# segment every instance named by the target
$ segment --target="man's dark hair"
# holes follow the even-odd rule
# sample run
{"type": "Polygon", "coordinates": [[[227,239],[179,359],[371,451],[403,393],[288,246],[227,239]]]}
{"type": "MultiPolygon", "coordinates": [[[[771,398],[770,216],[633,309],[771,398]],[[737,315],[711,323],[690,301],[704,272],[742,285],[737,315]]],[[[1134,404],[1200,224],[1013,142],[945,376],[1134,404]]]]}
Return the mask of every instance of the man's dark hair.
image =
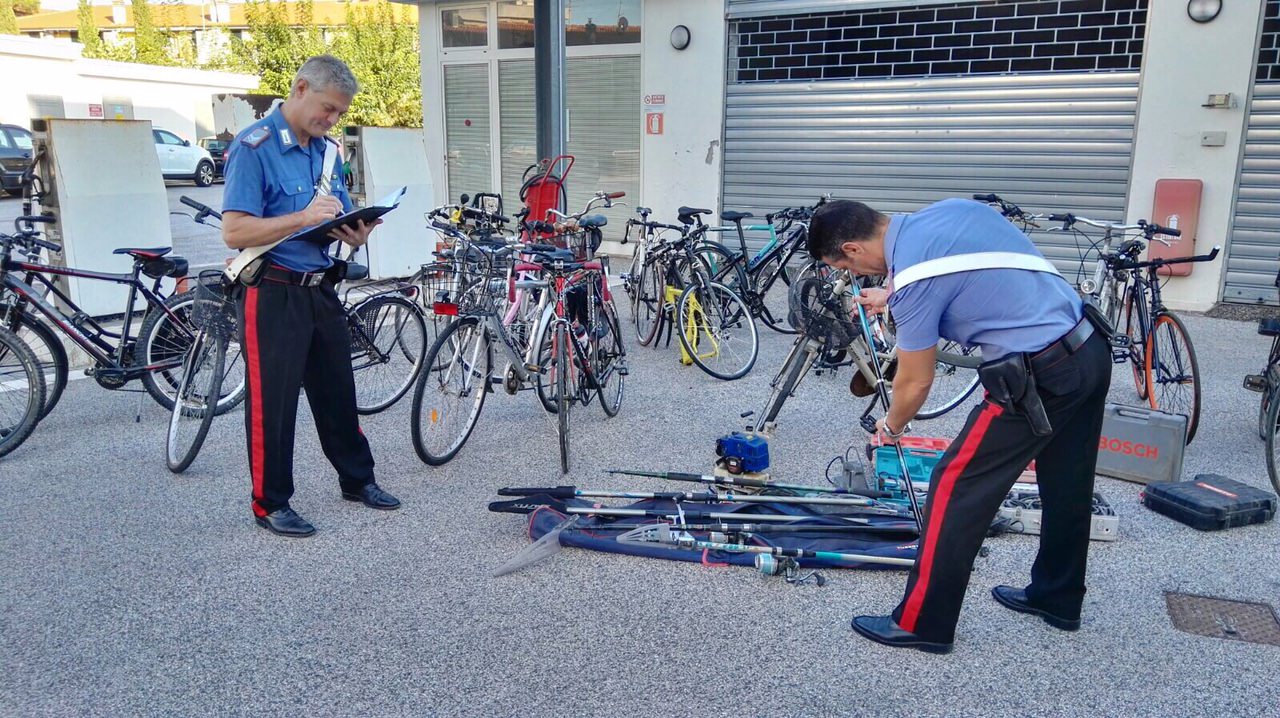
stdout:
{"type": "Polygon", "coordinates": [[[814,214],[810,222],[807,241],[807,250],[812,258],[821,259],[838,256],[840,244],[851,241],[866,241],[873,238],[882,222],[886,221],[888,217],[860,202],[848,200],[835,200],[820,207],[814,214]]]}

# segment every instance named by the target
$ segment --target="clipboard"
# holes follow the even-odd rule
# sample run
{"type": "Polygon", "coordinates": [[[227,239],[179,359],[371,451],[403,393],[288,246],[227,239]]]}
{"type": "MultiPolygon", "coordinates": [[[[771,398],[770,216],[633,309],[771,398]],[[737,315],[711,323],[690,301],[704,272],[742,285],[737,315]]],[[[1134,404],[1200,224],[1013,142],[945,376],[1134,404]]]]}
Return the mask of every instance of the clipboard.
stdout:
{"type": "Polygon", "coordinates": [[[287,240],[300,240],[327,246],[335,241],[332,237],[328,236],[330,232],[344,226],[356,227],[358,222],[363,221],[367,224],[398,207],[399,201],[406,191],[406,186],[401,188],[384,198],[374,205],[356,209],[336,217],[330,221],[302,231],[290,236],[287,240]]]}

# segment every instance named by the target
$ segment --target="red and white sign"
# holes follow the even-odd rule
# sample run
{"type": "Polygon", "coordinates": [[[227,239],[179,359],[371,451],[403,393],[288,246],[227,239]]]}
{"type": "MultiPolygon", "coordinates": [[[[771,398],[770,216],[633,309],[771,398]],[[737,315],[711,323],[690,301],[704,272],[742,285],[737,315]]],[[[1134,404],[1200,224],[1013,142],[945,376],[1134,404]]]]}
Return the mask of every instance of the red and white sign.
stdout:
{"type": "Polygon", "coordinates": [[[666,104],[665,99],[665,94],[649,94],[644,96],[643,100],[644,106],[662,106],[666,104]]]}
{"type": "Polygon", "coordinates": [[[664,135],[664,113],[660,112],[650,112],[646,114],[646,134],[653,135],[664,135]]]}
{"type": "Polygon", "coordinates": [[[103,118],[104,116],[103,106],[100,104],[89,104],[88,109],[90,118],[103,118]]]}

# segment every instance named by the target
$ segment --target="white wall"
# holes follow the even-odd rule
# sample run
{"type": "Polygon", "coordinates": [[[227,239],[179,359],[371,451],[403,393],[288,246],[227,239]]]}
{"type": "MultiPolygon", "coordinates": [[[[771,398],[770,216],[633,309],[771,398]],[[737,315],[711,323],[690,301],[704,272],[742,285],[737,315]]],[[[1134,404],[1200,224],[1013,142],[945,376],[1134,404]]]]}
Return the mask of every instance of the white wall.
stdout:
{"type": "Polygon", "coordinates": [[[217,93],[252,91],[258,86],[259,79],[250,75],[84,59],[80,56],[81,46],[70,41],[37,39],[15,36],[0,36],[0,77],[4,78],[0,96],[0,121],[28,127],[31,117],[27,95],[51,95],[63,97],[67,119],[90,118],[90,104],[102,104],[104,96],[132,98],[134,119],[145,120],[192,140],[211,129],[211,97],[217,93]]]}
{"type": "Polygon", "coordinates": [[[1247,115],[1247,104],[1257,57],[1257,37],[1264,0],[1228,0],[1216,20],[1202,25],[1188,19],[1185,2],[1153,2],[1149,11],[1127,215],[1128,221],[1151,217],[1155,183],[1161,178],[1200,179],[1204,183],[1195,253],[1207,254],[1214,244],[1223,245],[1223,252],[1213,264],[1197,264],[1190,277],[1171,279],[1162,297],[1173,309],[1208,310],[1219,299],[1224,274],[1229,225],[1247,115]],[[1237,99],[1237,106],[1230,109],[1202,108],[1209,95],[1229,92],[1237,99]],[[1226,131],[1226,146],[1206,148],[1199,143],[1203,131],[1226,131]]]}
{"type": "Polygon", "coordinates": [[[658,221],[675,222],[675,209],[682,205],[706,207],[718,211],[720,202],[726,59],[726,24],[722,2],[674,0],[647,0],[643,6],[642,95],[666,94],[666,105],[655,109],[664,113],[663,135],[643,134],[641,142],[642,190],[636,204],[652,208],[658,221]],[[670,31],[677,25],[684,25],[691,30],[691,44],[681,52],[670,45],[670,31]]]}

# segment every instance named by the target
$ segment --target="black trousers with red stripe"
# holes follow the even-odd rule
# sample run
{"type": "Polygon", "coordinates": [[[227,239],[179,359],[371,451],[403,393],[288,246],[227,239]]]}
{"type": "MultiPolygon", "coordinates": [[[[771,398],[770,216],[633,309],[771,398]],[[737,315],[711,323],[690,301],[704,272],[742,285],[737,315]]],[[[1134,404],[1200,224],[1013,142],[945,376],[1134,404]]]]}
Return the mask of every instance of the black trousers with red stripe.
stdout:
{"type": "Polygon", "coordinates": [[[1035,605],[1065,618],[1078,618],[1083,603],[1095,465],[1112,364],[1109,345],[1097,332],[1073,355],[1036,374],[1037,387],[1054,430],[1052,436],[1036,437],[1024,417],[1010,415],[988,400],[973,409],[964,428],[934,470],[924,513],[924,527],[916,564],[909,573],[904,599],[892,614],[899,626],[929,641],[951,642],[976,555],[1002,500],[1030,461],[1035,459],[1043,512],[1039,552],[1033,565],[1027,595],[1035,605]]]}
{"type": "Polygon", "coordinates": [[[350,336],[341,302],[327,281],[316,287],[303,287],[264,279],[258,286],[238,289],[238,313],[240,338],[247,369],[246,428],[254,513],[260,517],[287,506],[294,491],[293,472],[294,437],[299,390],[305,388],[323,451],[336,470],[343,490],[357,490],[374,480],[374,463],[368,443],[359,427],[350,351],[350,336]]]}

